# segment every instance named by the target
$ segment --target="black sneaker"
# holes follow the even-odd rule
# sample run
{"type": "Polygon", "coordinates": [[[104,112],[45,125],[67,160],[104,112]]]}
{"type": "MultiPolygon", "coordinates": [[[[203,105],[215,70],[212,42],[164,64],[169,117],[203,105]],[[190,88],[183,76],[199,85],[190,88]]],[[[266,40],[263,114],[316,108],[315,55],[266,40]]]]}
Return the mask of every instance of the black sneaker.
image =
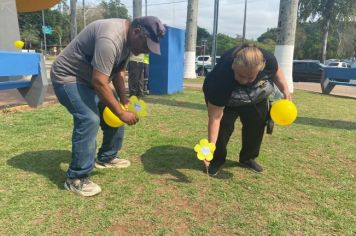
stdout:
{"type": "Polygon", "coordinates": [[[210,176],[216,176],[218,173],[220,169],[220,166],[215,165],[211,164],[210,164],[208,168],[208,171],[207,171],[210,176]]]}
{"type": "Polygon", "coordinates": [[[243,162],[240,162],[243,166],[248,168],[254,171],[259,173],[263,172],[263,170],[262,166],[261,166],[253,159],[248,160],[243,162]]]}

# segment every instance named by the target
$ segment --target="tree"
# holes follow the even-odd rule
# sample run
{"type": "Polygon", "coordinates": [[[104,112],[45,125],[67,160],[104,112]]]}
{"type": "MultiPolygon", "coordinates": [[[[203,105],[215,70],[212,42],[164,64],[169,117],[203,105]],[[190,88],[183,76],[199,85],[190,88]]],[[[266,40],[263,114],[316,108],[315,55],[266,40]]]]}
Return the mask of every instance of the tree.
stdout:
{"type": "Polygon", "coordinates": [[[257,41],[261,43],[266,42],[264,41],[271,42],[270,40],[274,41],[275,42],[276,42],[277,36],[277,28],[273,28],[271,29],[267,29],[267,32],[264,33],[257,38],[257,41]]]}
{"type": "Polygon", "coordinates": [[[104,9],[103,16],[105,19],[108,18],[123,18],[127,19],[129,18],[128,13],[128,11],[124,4],[120,3],[120,0],[110,0],[109,2],[103,1],[100,4],[100,6],[104,9]]]}
{"type": "Polygon", "coordinates": [[[325,62],[327,45],[330,26],[334,26],[338,22],[347,22],[351,21],[353,12],[356,7],[356,1],[346,0],[320,0],[316,1],[308,0],[299,0],[299,10],[298,19],[302,22],[319,20],[321,22],[322,30],[322,48],[320,57],[322,62],[325,62]]]}
{"type": "Polygon", "coordinates": [[[211,50],[212,37],[208,31],[204,28],[202,28],[198,26],[197,29],[197,39],[196,43],[198,51],[199,49],[199,54],[203,54],[203,52],[204,48],[202,47],[203,43],[203,40],[207,40],[205,42],[205,54],[210,54],[211,50]]]}
{"type": "Polygon", "coordinates": [[[27,28],[21,32],[21,38],[25,43],[25,48],[28,49],[32,49],[32,44],[38,44],[40,40],[39,35],[39,30],[38,30],[30,24],[29,24],[27,28]]]}

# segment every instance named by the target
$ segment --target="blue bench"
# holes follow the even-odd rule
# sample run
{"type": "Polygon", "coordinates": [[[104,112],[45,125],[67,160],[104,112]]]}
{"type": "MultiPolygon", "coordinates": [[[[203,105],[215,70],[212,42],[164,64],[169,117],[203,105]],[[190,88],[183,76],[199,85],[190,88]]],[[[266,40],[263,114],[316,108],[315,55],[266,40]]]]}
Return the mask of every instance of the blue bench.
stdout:
{"type": "Polygon", "coordinates": [[[325,67],[323,73],[321,81],[321,85],[322,93],[325,94],[329,94],[336,85],[352,86],[356,86],[356,68],[341,68],[329,67],[325,67]]]}
{"type": "Polygon", "coordinates": [[[42,54],[34,53],[24,53],[16,52],[0,51],[0,90],[14,89],[18,89],[18,90],[28,104],[29,106],[36,107],[40,105],[43,101],[47,91],[48,83],[45,65],[44,60],[42,54]],[[25,79],[28,75],[29,79],[25,79]]]}

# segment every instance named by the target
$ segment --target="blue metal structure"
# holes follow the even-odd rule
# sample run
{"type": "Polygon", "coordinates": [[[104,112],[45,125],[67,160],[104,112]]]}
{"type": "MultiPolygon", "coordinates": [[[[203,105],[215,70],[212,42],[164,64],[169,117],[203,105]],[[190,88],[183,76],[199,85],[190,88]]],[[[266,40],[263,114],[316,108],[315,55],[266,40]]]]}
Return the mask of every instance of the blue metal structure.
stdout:
{"type": "Polygon", "coordinates": [[[323,93],[325,94],[329,94],[335,86],[336,85],[352,86],[356,86],[356,68],[345,68],[329,67],[325,67],[323,73],[323,75],[321,81],[321,88],[323,93]]]}
{"type": "Polygon", "coordinates": [[[149,75],[149,90],[150,94],[170,94],[184,91],[183,90],[184,64],[184,45],[185,31],[183,30],[171,27],[166,27],[166,35],[162,38],[161,43],[161,55],[150,54],[149,75]]]}
{"type": "Polygon", "coordinates": [[[36,107],[42,103],[45,95],[47,91],[48,83],[45,66],[42,54],[34,53],[24,53],[16,52],[0,51],[0,90],[11,89],[18,89],[21,94],[30,106],[36,107]],[[31,79],[23,79],[24,76],[29,76],[31,79]]]}

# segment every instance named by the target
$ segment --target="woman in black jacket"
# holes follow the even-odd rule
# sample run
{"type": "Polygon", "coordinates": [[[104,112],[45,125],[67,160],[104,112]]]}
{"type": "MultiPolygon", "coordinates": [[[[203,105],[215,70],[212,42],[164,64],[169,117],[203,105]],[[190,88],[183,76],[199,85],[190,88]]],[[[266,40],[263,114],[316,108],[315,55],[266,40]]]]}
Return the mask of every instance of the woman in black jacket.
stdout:
{"type": "Polygon", "coordinates": [[[239,157],[239,163],[257,172],[263,172],[262,168],[255,160],[259,154],[268,115],[268,97],[273,91],[273,85],[274,83],[283,94],[285,99],[291,99],[291,97],[284,74],[278,64],[274,55],[266,50],[249,45],[241,45],[233,48],[224,53],[219,62],[205,80],[203,87],[206,102],[207,102],[209,122],[208,123],[208,134],[209,142],[216,144],[216,149],[214,153],[214,157],[211,163],[204,161],[210,175],[216,175],[221,166],[225,163],[227,152],[226,148],[234,128],[234,123],[239,116],[242,124],[242,147],[239,157]]]}

